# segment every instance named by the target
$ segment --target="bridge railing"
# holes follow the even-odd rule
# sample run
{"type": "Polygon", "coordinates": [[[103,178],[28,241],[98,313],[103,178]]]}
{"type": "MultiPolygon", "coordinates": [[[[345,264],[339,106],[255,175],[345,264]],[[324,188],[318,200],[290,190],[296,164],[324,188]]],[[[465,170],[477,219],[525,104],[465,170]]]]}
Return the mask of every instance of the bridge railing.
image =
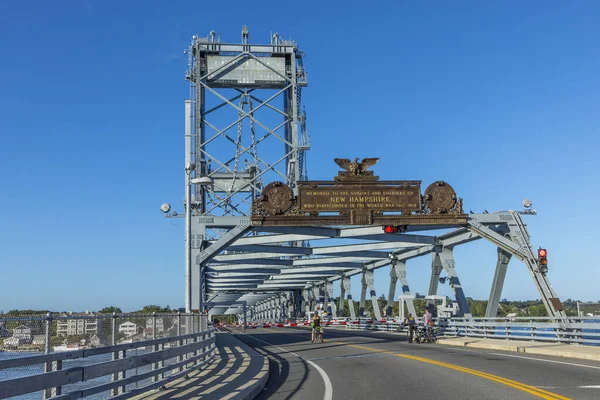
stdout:
{"type": "Polygon", "coordinates": [[[127,398],[148,390],[159,388],[166,383],[184,376],[211,361],[215,354],[215,340],[214,329],[208,326],[206,315],[177,313],[173,314],[144,314],[72,315],[68,314],[37,316],[0,316],[1,349],[0,356],[0,398],[27,395],[22,398],[55,398],[66,399],[89,398],[127,398]],[[30,335],[33,330],[39,335],[30,335]]]}
{"type": "MultiPolygon", "coordinates": [[[[440,334],[447,336],[457,336],[502,339],[523,340],[592,345],[600,346],[600,319],[592,317],[569,317],[569,319],[544,317],[515,317],[513,318],[440,318],[434,320],[440,334]]],[[[345,329],[396,331],[406,331],[407,327],[400,322],[359,320],[345,323],[345,329]]]]}

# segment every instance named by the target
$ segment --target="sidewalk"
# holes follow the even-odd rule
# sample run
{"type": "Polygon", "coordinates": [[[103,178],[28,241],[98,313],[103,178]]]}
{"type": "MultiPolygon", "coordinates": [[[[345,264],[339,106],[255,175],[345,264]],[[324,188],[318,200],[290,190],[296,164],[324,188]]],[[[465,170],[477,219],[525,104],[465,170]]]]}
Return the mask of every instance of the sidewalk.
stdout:
{"type": "Polygon", "coordinates": [[[516,340],[494,339],[484,339],[464,337],[450,338],[438,337],[437,343],[445,345],[497,350],[518,352],[523,353],[580,359],[600,361],[600,347],[583,345],[550,343],[516,340]]]}
{"type": "Polygon", "coordinates": [[[269,376],[269,360],[230,334],[225,332],[216,332],[216,345],[217,353],[214,360],[207,368],[189,373],[189,379],[182,378],[165,385],[165,389],[159,391],[155,390],[135,397],[136,400],[147,400],[186,399],[190,398],[203,399],[252,400],[261,392],[266,383],[269,376]]]}

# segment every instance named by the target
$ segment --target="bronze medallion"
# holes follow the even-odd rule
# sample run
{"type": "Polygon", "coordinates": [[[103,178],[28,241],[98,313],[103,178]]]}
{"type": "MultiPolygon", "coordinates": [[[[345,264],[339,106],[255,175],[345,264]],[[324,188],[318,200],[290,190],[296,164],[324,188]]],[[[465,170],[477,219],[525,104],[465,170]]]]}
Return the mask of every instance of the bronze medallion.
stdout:
{"type": "Polygon", "coordinates": [[[445,213],[452,209],[456,203],[456,194],[453,188],[445,182],[441,181],[437,181],[428,186],[425,192],[424,197],[426,206],[432,213],[445,213]]]}
{"type": "Polygon", "coordinates": [[[265,210],[268,214],[275,215],[282,214],[289,210],[292,205],[293,197],[293,193],[290,187],[280,182],[274,182],[267,185],[263,190],[261,194],[261,201],[265,210]]]}

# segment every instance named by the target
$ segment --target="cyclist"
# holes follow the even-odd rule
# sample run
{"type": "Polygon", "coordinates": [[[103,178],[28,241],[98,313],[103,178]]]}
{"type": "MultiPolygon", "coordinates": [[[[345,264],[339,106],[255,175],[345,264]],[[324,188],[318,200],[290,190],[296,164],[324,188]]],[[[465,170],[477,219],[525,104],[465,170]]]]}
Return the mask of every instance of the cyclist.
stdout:
{"type": "Polygon", "coordinates": [[[314,343],[316,339],[317,334],[321,334],[321,341],[323,340],[322,339],[321,319],[317,310],[314,315],[311,323],[312,333],[312,338],[311,343],[314,343]]]}

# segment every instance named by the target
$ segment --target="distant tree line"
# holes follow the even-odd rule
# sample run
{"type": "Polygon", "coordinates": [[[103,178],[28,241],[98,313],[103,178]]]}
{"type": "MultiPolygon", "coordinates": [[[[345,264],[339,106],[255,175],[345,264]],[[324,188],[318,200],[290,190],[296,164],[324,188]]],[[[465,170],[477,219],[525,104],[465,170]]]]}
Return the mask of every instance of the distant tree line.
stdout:
{"type": "MultiPolygon", "coordinates": [[[[501,299],[499,304],[497,316],[504,317],[509,314],[513,313],[520,317],[535,316],[548,316],[545,307],[541,299],[518,301],[510,301],[506,299],[501,299]]],[[[562,302],[566,314],[570,316],[577,316],[577,303],[579,302],[581,310],[595,310],[599,309],[600,300],[596,303],[578,301],[569,298],[562,302]]],[[[142,309],[130,312],[128,314],[176,313],[184,309],[171,309],[169,305],[162,307],[158,305],[146,305],[142,309]]],[[[484,317],[487,306],[488,300],[476,300],[467,296],[467,302],[474,317],[484,317]]],[[[28,316],[44,314],[52,311],[46,310],[16,310],[11,310],[4,314],[0,310],[0,315],[11,316],[28,316]]],[[[415,299],[414,302],[417,316],[422,316],[425,310],[426,300],[422,299],[415,299]]],[[[382,316],[385,316],[387,307],[387,299],[383,294],[376,299],[382,316]]],[[[123,313],[121,307],[111,306],[103,308],[97,312],[102,314],[123,313]]],[[[213,317],[217,320],[230,323],[236,320],[236,317],[232,315],[222,315],[213,317]]],[[[365,303],[364,311],[366,315],[374,316],[372,303],[369,297],[365,303]]],[[[392,316],[399,316],[399,301],[394,301],[392,305],[392,316]]],[[[345,315],[350,315],[349,310],[349,303],[345,299],[344,304],[345,315]]],[[[353,301],[354,310],[357,316],[359,309],[359,301],[353,301]]],[[[335,300],[337,306],[339,303],[339,296],[335,300]]],[[[405,315],[409,312],[405,307],[405,315]]]]}
{"type": "MultiPolygon", "coordinates": [[[[0,315],[4,315],[8,317],[27,316],[46,314],[49,312],[54,314],[65,313],[69,313],[69,311],[32,310],[28,309],[18,310],[20,309],[16,309],[6,312],[0,311],[0,315]]],[[[164,313],[177,313],[180,309],[171,309],[169,305],[163,307],[156,305],[145,305],[142,309],[129,312],[131,314],[141,314],[164,313]]],[[[119,314],[124,313],[120,307],[113,306],[109,306],[95,312],[102,314],[112,314],[113,312],[119,314]]],[[[78,311],[73,313],[79,313],[78,311]]]]}

